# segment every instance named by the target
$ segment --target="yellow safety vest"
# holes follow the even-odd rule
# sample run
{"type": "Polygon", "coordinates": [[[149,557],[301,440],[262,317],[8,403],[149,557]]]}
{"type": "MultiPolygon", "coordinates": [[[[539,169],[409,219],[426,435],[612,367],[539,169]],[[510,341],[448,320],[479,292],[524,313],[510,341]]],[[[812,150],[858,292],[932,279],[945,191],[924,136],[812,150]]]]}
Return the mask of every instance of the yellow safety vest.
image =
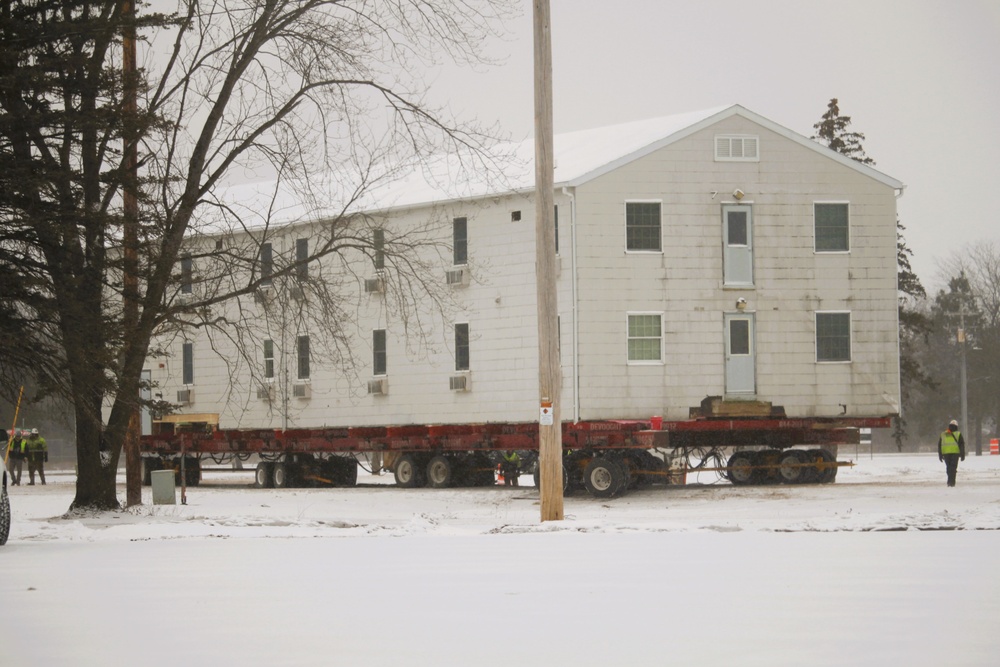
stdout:
{"type": "Polygon", "coordinates": [[[959,431],[944,431],[941,436],[941,454],[960,454],[960,449],[958,440],[961,435],[959,431]]]}

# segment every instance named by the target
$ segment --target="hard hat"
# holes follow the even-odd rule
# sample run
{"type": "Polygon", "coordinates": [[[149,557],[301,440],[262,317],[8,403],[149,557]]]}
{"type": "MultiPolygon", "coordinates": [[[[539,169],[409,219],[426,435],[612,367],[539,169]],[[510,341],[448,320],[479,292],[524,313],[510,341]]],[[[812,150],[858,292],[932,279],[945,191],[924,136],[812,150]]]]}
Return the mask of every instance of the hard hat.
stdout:
{"type": "Polygon", "coordinates": [[[951,420],[949,425],[952,426],[958,426],[958,424],[957,420],[953,420],[955,419],[951,420]]]}
{"type": "Polygon", "coordinates": [[[37,428],[33,428],[31,431],[31,434],[33,434],[37,435],[39,432],[37,428]]]}

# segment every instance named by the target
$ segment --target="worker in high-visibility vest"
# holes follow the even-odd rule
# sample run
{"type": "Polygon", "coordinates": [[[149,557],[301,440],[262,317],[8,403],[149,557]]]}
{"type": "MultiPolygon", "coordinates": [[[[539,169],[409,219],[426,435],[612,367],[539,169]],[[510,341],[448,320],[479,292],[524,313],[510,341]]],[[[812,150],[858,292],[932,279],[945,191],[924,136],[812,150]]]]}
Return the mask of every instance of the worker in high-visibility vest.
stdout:
{"type": "Polygon", "coordinates": [[[520,472],[520,458],[516,451],[511,451],[503,452],[503,461],[501,465],[501,470],[504,477],[505,486],[518,486],[518,479],[520,472]]]}
{"type": "Polygon", "coordinates": [[[947,476],[947,485],[953,488],[956,484],[956,477],[959,459],[964,461],[966,453],[964,438],[959,430],[957,421],[952,419],[947,430],[942,433],[938,441],[939,460],[946,464],[947,476]]]}

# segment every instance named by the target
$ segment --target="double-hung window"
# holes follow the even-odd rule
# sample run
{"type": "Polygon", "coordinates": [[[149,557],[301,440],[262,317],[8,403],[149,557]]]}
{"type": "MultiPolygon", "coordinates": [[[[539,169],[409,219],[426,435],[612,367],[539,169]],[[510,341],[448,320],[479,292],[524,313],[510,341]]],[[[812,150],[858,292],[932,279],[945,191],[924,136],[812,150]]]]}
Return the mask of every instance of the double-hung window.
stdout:
{"type": "Polygon", "coordinates": [[[264,339],[263,344],[264,370],[264,375],[265,379],[272,380],[275,376],[275,370],[274,347],[272,339],[264,339]]]}
{"type": "Polygon", "coordinates": [[[299,281],[307,280],[309,276],[308,260],[309,254],[308,239],[302,238],[296,240],[296,276],[299,281]]]}
{"type": "Polygon", "coordinates": [[[193,343],[189,342],[185,342],[182,346],[182,383],[185,385],[194,385],[194,368],[193,343]]]}
{"type": "Polygon", "coordinates": [[[468,261],[468,229],[467,218],[463,217],[459,217],[453,219],[453,265],[458,266],[466,265],[468,261]]]}
{"type": "Polygon", "coordinates": [[[851,312],[816,312],[816,357],[818,362],[851,362],[851,312]]]}
{"type": "Polygon", "coordinates": [[[850,250],[849,220],[849,205],[845,203],[814,203],[815,252],[846,252],[850,250]]]}
{"type": "Polygon", "coordinates": [[[373,256],[374,268],[381,271],[385,266],[385,234],[383,229],[374,229],[372,233],[373,256]]]}
{"type": "Polygon", "coordinates": [[[261,285],[271,285],[274,266],[273,263],[273,249],[271,243],[262,243],[260,247],[259,256],[259,264],[261,285]]]}
{"type": "Polygon", "coordinates": [[[627,318],[627,358],[629,363],[660,363],[663,359],[663,340],[662,313],[628,313],[627,318]]]}
{"type": "Polygon", "coordinates": [[[181,257],[180,263],[181,267],[181,283],[180,290],[182,294],[191,294],[193,290],[193,258],[188,254],[186,254],[181,257]]]}
{"type": "Polygon", "coordinates": [[[304,380],[310,378],[310,340],[308,335],[297,336],[296,346],[297,350],[297,379],[304,380]]]}
{"type": "Polygon", "coordinates": [[[626,240],[626,250],[638,252],[658,252],[662,251],[661,236],[661,201],[630,201],[625,203],[626,240]]]}
{"type": "Polygon", "coordinates": [[[455,371],[468,371],[470,368],[470,329],[468,323],[457,323],[455,326],[455,371]]]}
{"type": "Polygon", "coordinates": [[[373,331],[373,375],[379,376],[387,374],[386,330],[382,329],[373,331]]]}

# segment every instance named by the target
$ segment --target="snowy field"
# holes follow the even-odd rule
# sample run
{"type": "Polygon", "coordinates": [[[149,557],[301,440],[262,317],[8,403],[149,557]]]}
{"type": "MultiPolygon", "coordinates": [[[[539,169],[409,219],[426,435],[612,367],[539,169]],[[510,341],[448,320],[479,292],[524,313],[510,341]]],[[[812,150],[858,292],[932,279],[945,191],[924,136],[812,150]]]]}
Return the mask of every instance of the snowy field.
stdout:
{"type": "Polygon", "coordinates": [[[0,548],[0,666],[403,665],[759,665],[1000,666],[1000,456],[969,457],[960,467],[957,488],[946,488],[944,467],[934,456],[861,454],[831,485],[740,487],[689,477],[688,485],[633,492],[608,502],[576,494],[565,499],[565,521],[540,523],[537,491],[531,487],[439,490],[393,488],[390,476],[361,475],[359,489],[254,490],[251,472],[207,471],[204,485],[187,490],[187,505],[153,505],[146,487],[143,506],[126,512],[90,516],[64,515],[75,493],[73,475],[52,473],[47,486],[10,488],[13,522],[9,544],[0,548]]]}

